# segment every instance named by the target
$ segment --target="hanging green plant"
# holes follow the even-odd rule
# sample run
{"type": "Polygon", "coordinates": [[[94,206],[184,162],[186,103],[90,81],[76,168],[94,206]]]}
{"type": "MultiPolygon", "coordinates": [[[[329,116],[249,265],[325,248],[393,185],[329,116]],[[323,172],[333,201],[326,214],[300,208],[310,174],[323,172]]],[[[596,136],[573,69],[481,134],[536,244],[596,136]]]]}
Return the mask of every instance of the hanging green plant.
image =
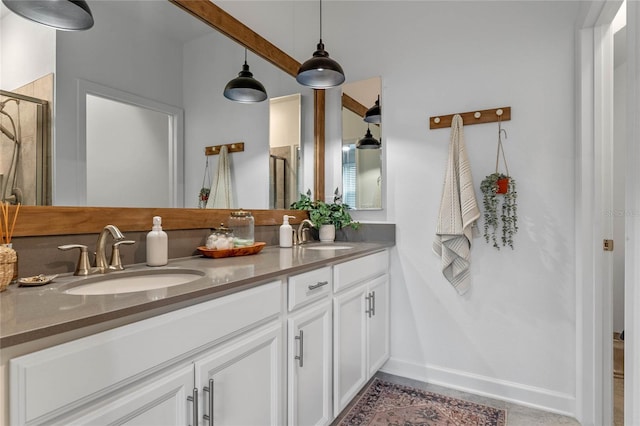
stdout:
{"type": "Polygon", "coordinates": [[[495,172],[485,177],[481,184],[480,188],[483,195],[484,219],[484,238],[487,243],[492,243],[493,247],[500,250],[499,240],[505,246],[513,247],[513,237],[518,230],[516,181],[510,177],[502,143],[502,135],[507,136],[506,131],[502,129],[500,119],[498,125],[498,143],[495,172]],[[498,172],[500,156],[502,156],[506,174],[498,172]],[[500,231],[501,237],[497,238],[500,231]]]}
{"type": "Polygon", "coordinates": [[[518,232],[517,201],[516,183],[514,179],[501,173],[496,172],[486,177],[482,182],[480,187],[483,195],[484,219],[484,238],[487,243],[491,243],[496,249],[500,249],[499,241],[505,246],[510,246],[513,250],[513,236],[518,232]],[[499,186],[498,181],[502,179],[508,179],[506,192],[502,194],[499,193],[499,186]]]}

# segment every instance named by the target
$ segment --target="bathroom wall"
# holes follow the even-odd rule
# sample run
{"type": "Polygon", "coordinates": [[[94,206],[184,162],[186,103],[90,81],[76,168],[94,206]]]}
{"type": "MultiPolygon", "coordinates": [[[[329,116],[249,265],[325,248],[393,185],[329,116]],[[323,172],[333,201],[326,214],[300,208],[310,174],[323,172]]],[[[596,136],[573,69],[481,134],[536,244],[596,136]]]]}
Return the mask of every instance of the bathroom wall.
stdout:
{"type": "Polygon", "coordinates": [[[7,11],[3,3],[0,7],[2,11],[0,29],[0,70],[0,89],[12,91],[44,76],[54,72],[55,68],[55,62],[56,31],[51,28],[36,24],[7,11]]]}
{"type": "MultiPolygon", "coordinates": [[[[576,290],[574,231],[575,163],[574,24],[579,2],[491,2],[336,1],[323,3],[323,39],[326,49],[344,68],[348,82],[381,75],[385,162],[386,206],[382,212],[355,212],[355,218],[396,222],[397,244],[392,260],[391,309],[392,360],[385,366],[386,371],[569,414],[576,413],[576,290]],[[428,130],[429,116],[511,105],[513,120],[503,123],[508,135],[504,145],[511,175],[518,181],[520,230],[515,239],[515,249],[495,250],[480,238],[473,240],[471,291],[460,297],[441,274],[438,257],[431,251],[447,157],[448,129],[428,130]]],[[[318,39],[317,2],[228,2],[220,5],[302,62],[310,56],[318,39]]],[[[497,124],[464,127],[466,142],[476,186],[495,169],[497,124]]],[[[339,139],[338,114],[328,106],[327,138],[330,153],[339,139]]],[[[328,104],[339,106],[339,88],[327,92],[328,104]]],[[[335,176],[335,167],[328,173],[335,176]]]]}

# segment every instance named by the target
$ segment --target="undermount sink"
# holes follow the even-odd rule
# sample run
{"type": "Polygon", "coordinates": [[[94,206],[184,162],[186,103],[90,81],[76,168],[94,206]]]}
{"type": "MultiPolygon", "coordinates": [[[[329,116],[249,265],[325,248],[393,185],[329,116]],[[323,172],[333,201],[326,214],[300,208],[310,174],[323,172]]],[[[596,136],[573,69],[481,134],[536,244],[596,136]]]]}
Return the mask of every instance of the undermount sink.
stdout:
{"type": "Polygon", "coordinates": [[[197,280],[205,276],[204,272],[186,269],[160,269],[156,270],[150,270],[110,273],[102,275],[89,277],[71,285],[68,289],[64,290],[65,293],[76,295],[99,295],[118,294],[154,290],[184,284],[197,280]]]}
{"type": "Polygon", "coordinates": [[[314,245],[302,246],[306,249],[311,250],[340,250],[350,249],[354,248],[351,246],[341,245],[327,244],[323,244],[321,245],[314,245]]]}

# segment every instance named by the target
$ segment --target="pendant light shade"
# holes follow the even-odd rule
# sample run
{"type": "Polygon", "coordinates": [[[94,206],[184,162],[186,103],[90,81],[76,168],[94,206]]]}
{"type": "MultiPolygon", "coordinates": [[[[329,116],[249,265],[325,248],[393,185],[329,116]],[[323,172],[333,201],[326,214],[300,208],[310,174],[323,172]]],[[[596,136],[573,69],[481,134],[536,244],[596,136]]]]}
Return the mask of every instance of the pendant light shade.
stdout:
{"type": "Polygon", "coordinates": [[[31,21],[61,30],[75,31],[86,30],[92,27],[94,23],[93,17],[89,7],[85,0],[2,0],[5,5],[15,13],[31,21]]]}
{"type": "Polygon", "coordinates": [[[378,98],[375,102],[375,105],[367,110],[365,114],[364,121],[368,123],[381,123],[381,111],[380,102],[380,97],[378,94],[378,98]]]}
{"type": "Polygon", "coordinates": [[[381,146],[381,142],[373,137],[371,133],[369,127],[364,137],[357,142],[356,147],[358,149],[379,149],[381,146]]]}
{"type": "Polygon", "coordinates": [[[223,93],[226,98],[241,103],[254,103],[263,101],[268,98],[266,91],[263,85],[257,80],[253,78],[253,74],[249,71],[249,67],[247,63],[247,53],[245,48],[245,61],[242,68],[237,77],[233,79],[226,85],[223,93]]]}
{"type": "Polygon", "coordinates": [[[325,50],[322,38],[322,1],[320,0],[320,40],[315,51],[310,59],[304,62],[299,69],[296,79],[299,83],[305,86],[321,89],[335,87],[341,85],[345,80],[345,76],[341,66],[334,60],[329,57],[329,53],[325,50]]]}

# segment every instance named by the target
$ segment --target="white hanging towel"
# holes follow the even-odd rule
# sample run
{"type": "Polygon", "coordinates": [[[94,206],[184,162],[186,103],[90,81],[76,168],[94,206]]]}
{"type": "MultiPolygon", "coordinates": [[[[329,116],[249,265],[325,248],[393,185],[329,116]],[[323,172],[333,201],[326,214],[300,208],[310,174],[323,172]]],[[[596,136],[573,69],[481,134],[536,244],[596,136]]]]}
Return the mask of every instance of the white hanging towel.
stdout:
{"type": "Polygon", "coordinates": [[[472,176],[464,141],[463,126],[463,121],[460,115],[455,115],[452,120],[448,163],[445,178],[436,232],[436,236],[433,246],[434,252],[441,257],[441,266],[443,274],[459,294],[463,294],[468,290],[470,283],[470,253],[471,241],[473,233],[472,228],[481,214],[475,197],[472,176]]]}
{"type": "Polygon", "coordinates": [[[229,160],[228,155],[228,147],[224,145],[220,148],[217,170],[207,203],[206,208],[216,208],[227,209],[232,208],[233,199],[231,185],[231,177],[229,160]]]}

